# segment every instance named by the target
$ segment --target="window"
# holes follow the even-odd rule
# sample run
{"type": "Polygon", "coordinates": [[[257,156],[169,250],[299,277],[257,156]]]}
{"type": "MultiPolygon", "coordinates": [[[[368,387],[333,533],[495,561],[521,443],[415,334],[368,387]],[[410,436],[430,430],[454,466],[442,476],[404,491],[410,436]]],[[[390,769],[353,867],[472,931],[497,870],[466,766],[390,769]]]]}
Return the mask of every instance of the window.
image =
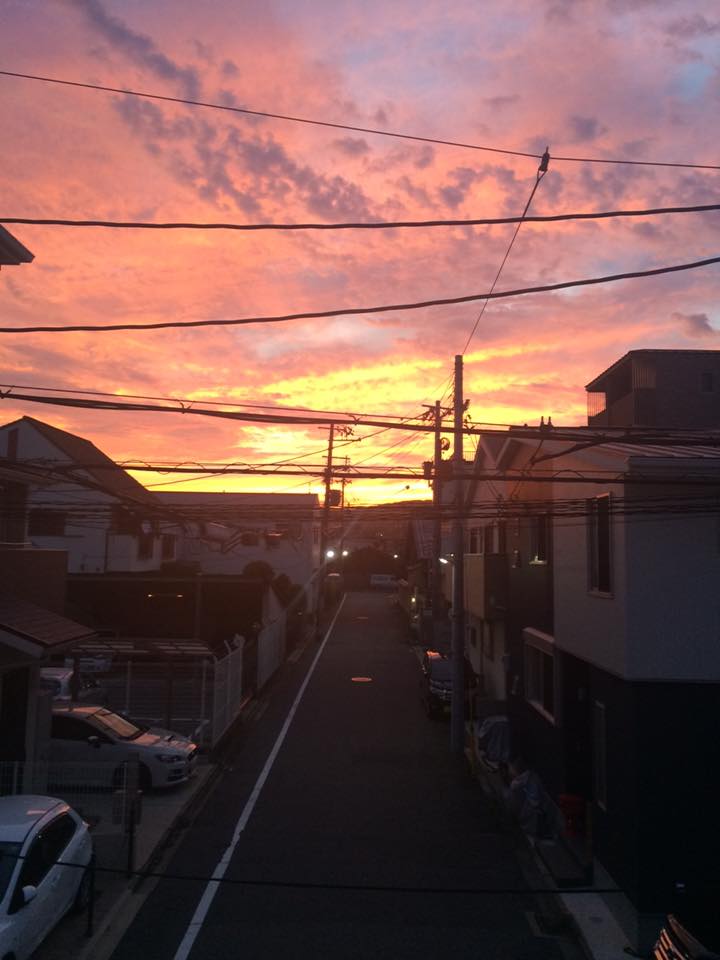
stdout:
{"type": "Polygon", "coordinates": [[[532,563],[548,563],[550,558],[549,555],[549,538],[550,530],[549,517],[545,514],[541,514],[530,518],[531,550],[530,559],[532,563]]]}
{"type": "Polygon", "coordinates": [[[524,634],[525,640],[525,655],[524,659],[525,675],[525,699],[549,719],[554,721],[555,715],[555,664],[551,638],[536,631],[526,630],[524,634]]]}
{"type": "Polygon", "coordinates": [[[19,432],[18,427],[9,431],[7,437],[7,453],[6,455],[8,460],[17,460],[19,432]]]}
{"type": "Polygon", "coordinates": [[[21,853],[22,844],[3,840],[0,840],[0,901],[3,898],[6,890],[16,866],[17,860],[17,856],[21,853]]]}
{"type": "Polygon", "coordinates": [[[65,536],[65,529],[66,515],[63,511],[55,510],[48,508],[35,508],[30,510],[28,522],[28,536],[65,536]]]}
{"type": "Polygon", "coordinates": [[[610,526],[611,512],[610,495],[604,495],[588,501],[588,535],[589,557],[589,588],[594,591],[607,594],[611,593],[611,543],[610,526]]]}
{"type": "Polygon", "coordinates": [[[603,703],[595,701],[593,705],[593,788],[595,801],[603,810],[607,810],[607,768],[606,745],[606,709],[603,703]]]}
{"type": "Polygon", "coordinates": [[[176,539],[174,535],[168,534],[163,534],[161,541],[161,559],[165,561],[172,560],[175,558],[175,545],[176,539]]]}
{"type": "Polygon", "coordinates": [[[0,483],[0,542],[7,542],[22,543],[26,538],[26,501],[27,487],[23,484],[8,481],[0,483]]]}
{"type": "Polygon", "coordinates": [[[703,393],[710,393],[714,392],[714,375],[712,371],[704,371],[701,373],[700,390],[703,393]]]}
{"type": "Polygon", "coordinates": [[[14,912],[23,905],[22,888],[28,885],[38,887],[62,855],[76,830],[76,824],[68,814],[64,814],[53,821],[37,836],[26,855],[15,890],[10,912],[14,912]]]}
{"type": "Polygon", "coordinates": [[[479,554],[483,552],[483,535],[484,531],[482,527],[472,527],[469,532],[469,554],[479,554]]]}
{"type": "Polygon", "coordinates": [[[152,531],[148,532],[143,531],[138,534],[137,560],[145,560],[153,558],[155,536],[152,531]]]}
{"type": "Polygon", "coordinates": [[[473,647],[477,647],[477,631],[476,627],[467,627],[468,638],[469,644],[473,647]]]}
{"type": "Polygon", "coordinates": [[[114,507],[112,511],[112,532],[118,535],[129,535],[134,536],[139,534],[141,530],[140,522],[138,517],[123,507],[114,507]]]}
{"type": "Polygon", "coordinates": [[[58,715],[52,717],[51,738],[56,739],[76,741],[85,741],[96,732],[91,726],[78,718],[68,716],[58,715]]]}

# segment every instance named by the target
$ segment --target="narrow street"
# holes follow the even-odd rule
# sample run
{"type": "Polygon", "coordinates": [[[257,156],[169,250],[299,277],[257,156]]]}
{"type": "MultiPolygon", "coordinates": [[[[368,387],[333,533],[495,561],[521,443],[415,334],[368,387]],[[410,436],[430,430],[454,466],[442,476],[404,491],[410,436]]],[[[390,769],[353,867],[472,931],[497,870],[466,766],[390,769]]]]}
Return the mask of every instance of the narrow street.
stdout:
{"type": "Polygon", "coordinates": [[[580,956],[572,945],[541,935],[530,919],[538,906],[519,867],[516,835],[499,825],[476,784],[468,783],[448,748],[449,724],[427,720],[419,700],[419,662],[392,599],[384,594],[354,593],[347,596],[233,854],[223,881],[203,915],[195,937],[178,950],[208,883],[173,876],[209,877],[226,849],[318,647],[307,648],[297,663],[288,663],[270,691],[263,712],[244,735],[230,766],[164,869],[171,877],[158,882],[115,950],[114,960],[247,957],[260,958],[474,957],[549,960],[580,956]],[[518,892],[453,892],[459,888],[518,892]]]}

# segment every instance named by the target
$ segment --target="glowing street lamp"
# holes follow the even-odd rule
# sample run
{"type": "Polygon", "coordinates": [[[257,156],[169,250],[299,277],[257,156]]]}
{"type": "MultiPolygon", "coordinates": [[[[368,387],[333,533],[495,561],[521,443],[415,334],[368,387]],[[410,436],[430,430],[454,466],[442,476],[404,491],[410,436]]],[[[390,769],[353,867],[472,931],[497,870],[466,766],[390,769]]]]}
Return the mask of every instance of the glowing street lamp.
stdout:
{"type": "Polygon", "coordinates": [[[331,548],[326,550],[326,558],[330,560],[334,558],[335,556],[335,551],[331,548]]]}

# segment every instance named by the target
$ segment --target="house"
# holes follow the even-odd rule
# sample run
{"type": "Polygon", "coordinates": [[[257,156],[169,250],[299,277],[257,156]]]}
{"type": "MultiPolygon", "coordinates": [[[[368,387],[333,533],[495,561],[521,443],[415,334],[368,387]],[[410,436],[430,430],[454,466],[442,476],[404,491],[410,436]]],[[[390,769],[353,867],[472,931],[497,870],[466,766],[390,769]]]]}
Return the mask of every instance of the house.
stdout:
{"type": "Polygon", "coordinates": [[[0,792],[4,792],[2,788],[3,768],[8,763],[31,761],[40,762],[48,759],[50,719],[50,695],[40,688],[40,668],[51,656],[70,651],[79,643],[90,639],[95,635],[93,630],[28,601],[3,593],[0,597],[0,743],[0,792]]]}
{"type": "Polygon", "coordinates": [[[0,766],[7,773],[10,763],[47,760],[50,719],[50,697],[40,688],[40,668],[50,657],[71,652],[76,644],[94,637],[93,629],[64,617],[67,555],[63,550],[35,548],[27,541],[25,505],[27,501],[29,484],[42,481],[33,471],[0,465],[0,766]]]}
{"type": "Polygon", "coordinates": [[[165,562],[175,559],[175,538],[161,531],[158,518],[162,511],[161,505],[153,495],[89,441],[34,418],[26,416],[0,427],[0,458],[4,458],[8,466],[37,471],[43,481],[27,485],[27,538],[35,546],[68,551],[68,573],[101,573],[157,570],[165,562]]]}
{"type": "Polygon", "coordinates": [[[636,950],[648,950],[679,887],[701,885],[717,874],[710,843],[720,772],[709,745],[720,699],[717,584],[720,577],[717,509],[720,481],[719,421],[706,410],[702,433],[691,418],[684,444],[680,417],[665,412],[679,382],[687,386],[680,400],[688,412],[701,408],[717,355],[714,351],[688,351],[695,356],[675,358],[677,372],[669,372],[670,351],[633,351],[588,385],[589,392],[606,392],[606,413],[614,423],[569,430],[513,431],[481,440],[475,465],[480,476],[469,512],[484,519],[466,522],[466,650],[489,698],[504,699],[516,752],[524,755],[558,803],[574,807],[572,828],[578,848],[590,849],[598,886],[622,891],[607,898],[636,950]],[[656,365],[655,387],[637,386],[650,358],[656,365]],[[651,434],[639,431],[651,408],[663,415],[651,434]],[[636,372],[615,391],[613,376],[636,372]],[[644,391],[655,390],[652,405],[644,391]]]}
{"type": "Polygon", "coordinates": [[[588,426],[651,427],[692,429],[720,428],[720,350],[635,350],[629,352],[587,384],[588,426]]]}
{"type": "Polygon", "coordinates": [[[270,578],[285,577],[287,585],[300,588],[305,596],[306,609],[314,610],[317,602],[318,576],[321,566],[321,514],[316,494],[183,492],[157,494],[157,498],[182,522],[175,530],[178,539],[177,558],[180,562],[193,565],[204,575],[255,575],[259,571],[268,571],[270,578]]]}

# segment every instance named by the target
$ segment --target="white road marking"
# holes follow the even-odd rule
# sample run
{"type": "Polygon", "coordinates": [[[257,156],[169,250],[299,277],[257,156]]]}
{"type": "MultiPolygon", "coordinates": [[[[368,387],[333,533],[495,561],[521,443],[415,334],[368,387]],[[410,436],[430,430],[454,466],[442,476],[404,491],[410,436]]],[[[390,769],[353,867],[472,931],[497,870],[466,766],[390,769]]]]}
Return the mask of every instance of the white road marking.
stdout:
{"type": "Polygon", "coordinates": [[[242,834],[248,822],[286,736],[295,714],[346,599],[345,594],[322,641],[263,768],[244,807],[235,827],[231,841],[216,866],[206,887],[180,944],[174,956],[174,960],[187,960],[191,950],[204,922],[242,834]]]}

